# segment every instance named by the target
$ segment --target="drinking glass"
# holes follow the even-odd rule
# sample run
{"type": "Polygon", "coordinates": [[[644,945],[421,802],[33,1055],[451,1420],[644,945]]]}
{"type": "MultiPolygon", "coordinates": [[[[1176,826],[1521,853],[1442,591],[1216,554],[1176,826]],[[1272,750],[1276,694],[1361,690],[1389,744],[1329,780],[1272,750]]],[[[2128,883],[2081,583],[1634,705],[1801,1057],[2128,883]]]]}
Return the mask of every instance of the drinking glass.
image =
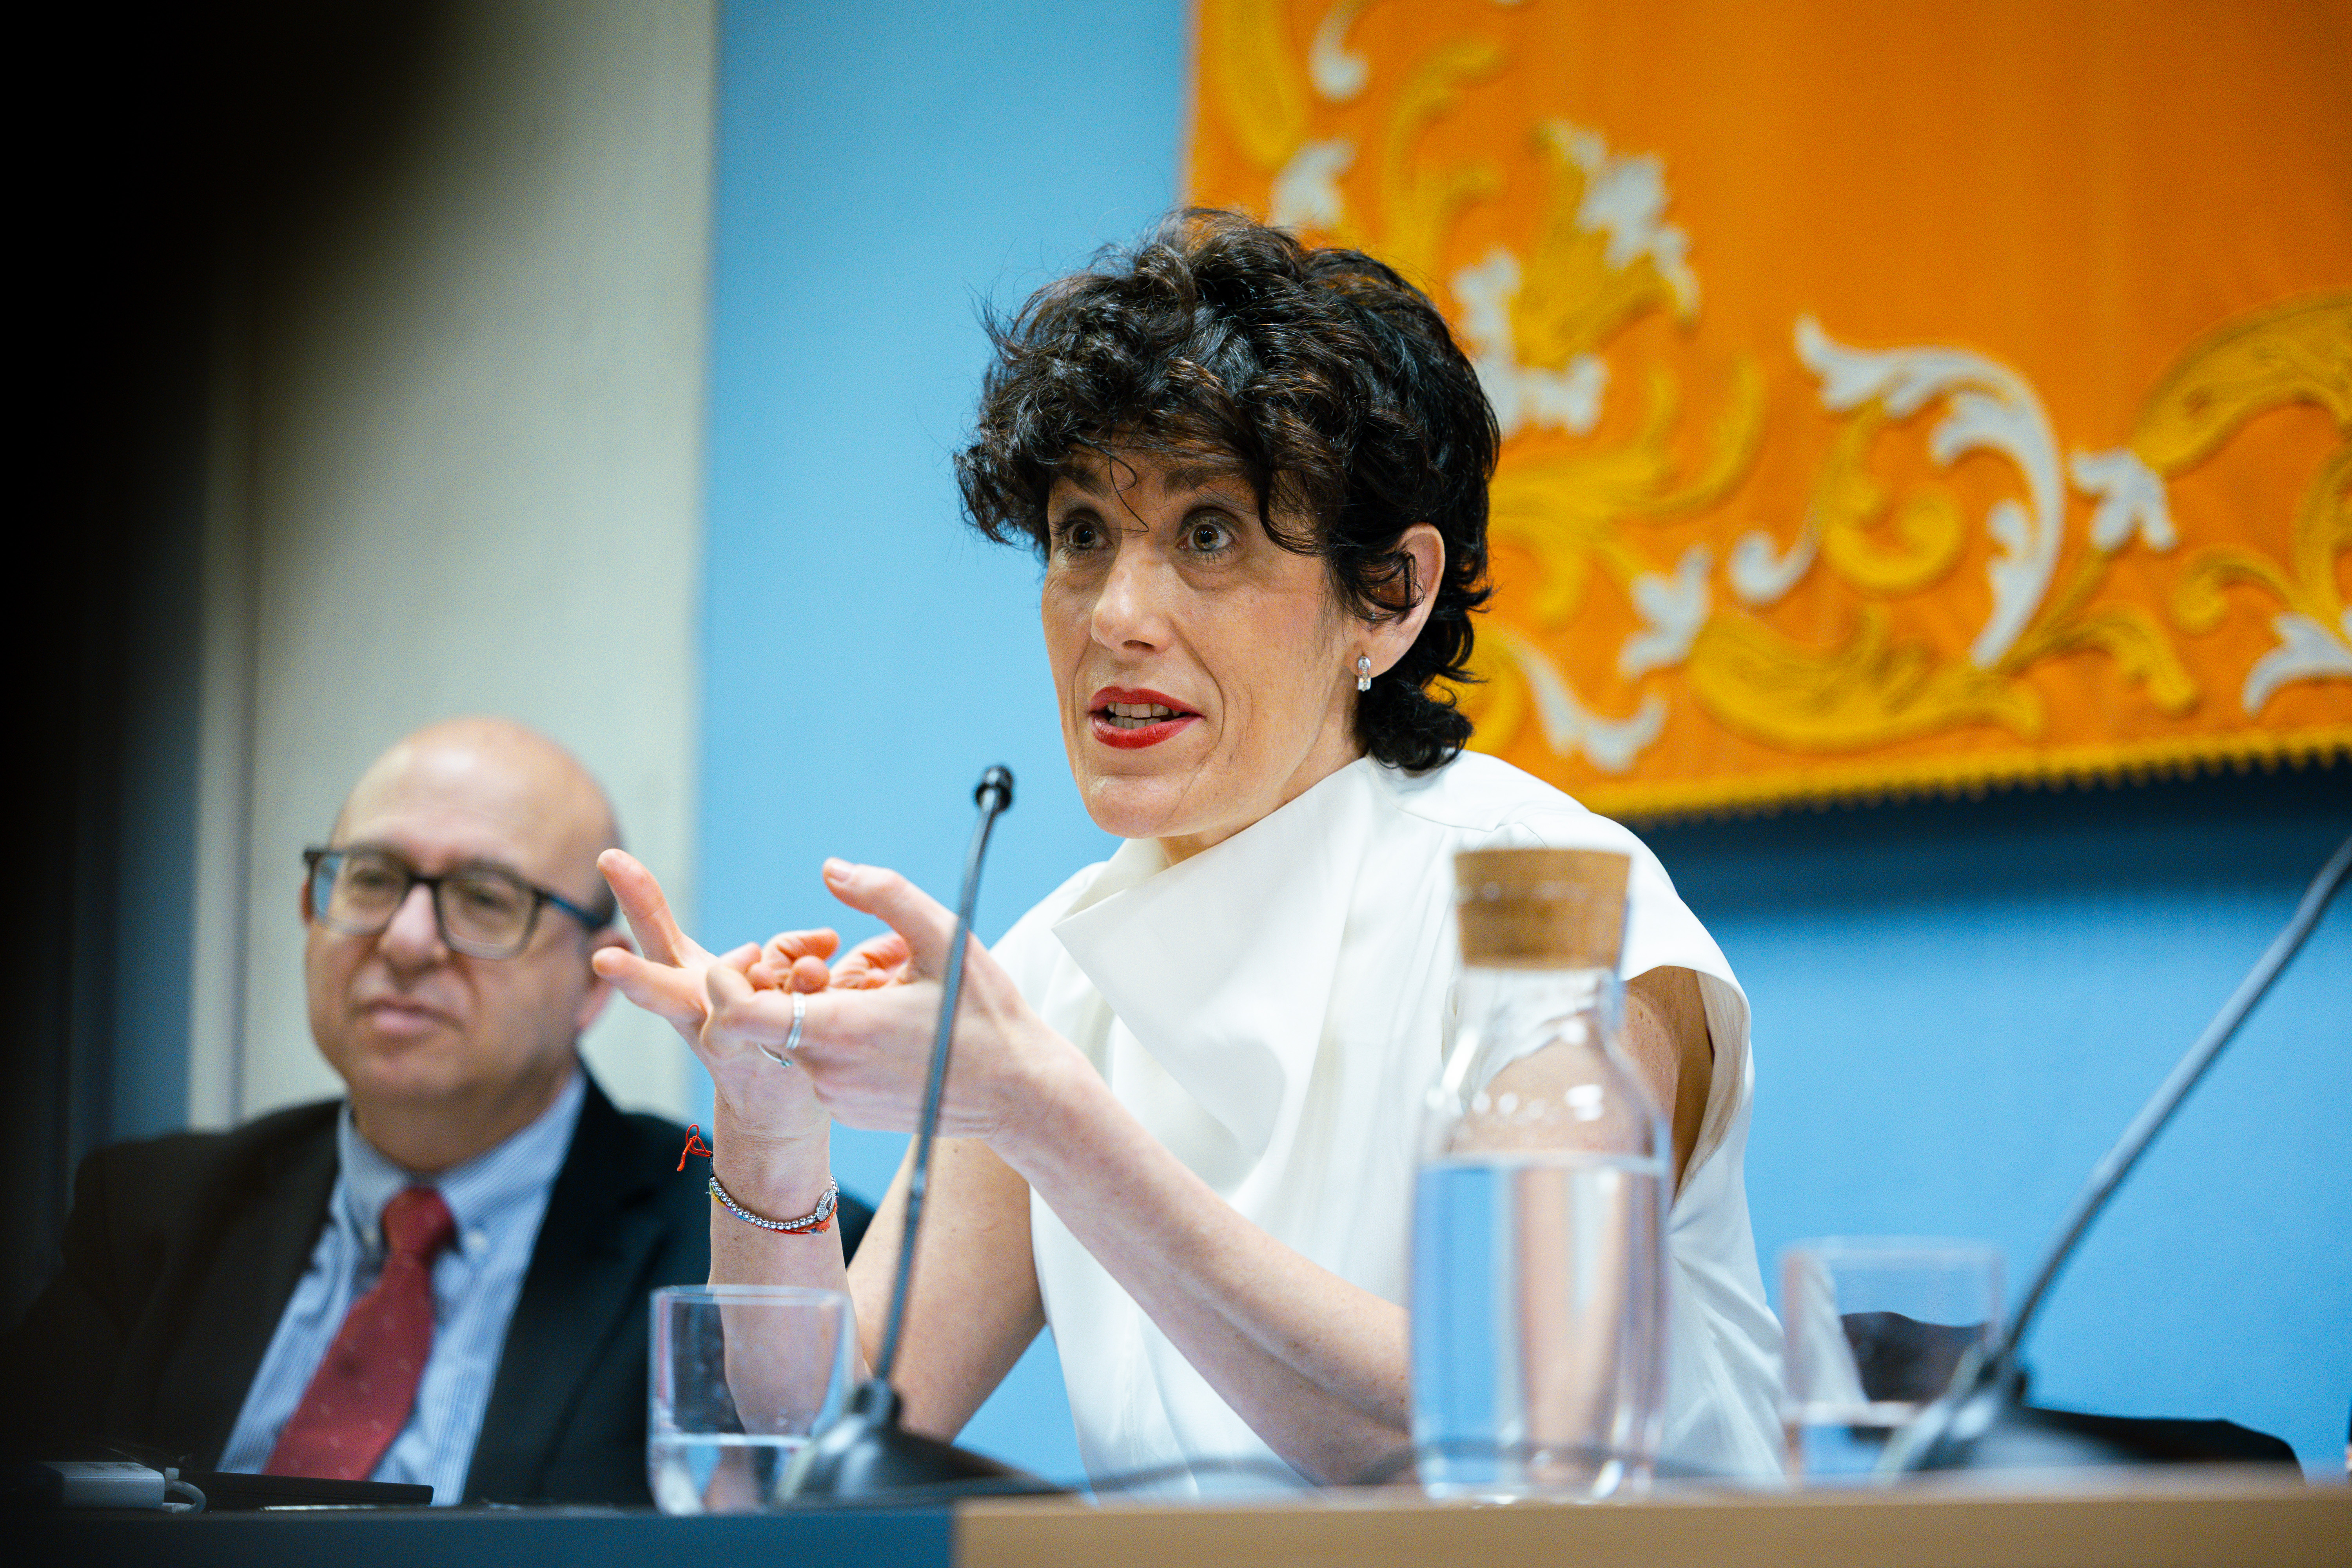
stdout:
{"type": "Polygon", "coordinates": [[[1888,1437],[1944,1391],[1958,1361],[1969,1347],[1989,1341],[1999,1330],[2002,1288],[2000,1253],[1990,1244],[1974,1241],[1887,1238],[1830,1238],[1793,1243],[1781,1253],[1782,1315],[1786,1342],[1783,1415],[1789,1473],[1809,1485],[1874,1470],[1888,1437]]]}
{"type": "Polygon", "coordinates": [[[653,1292],[647,1445],[648,1479],[657,1507],[670,1514],[751,1512],[775,1506],[785,1470],[793,1453],[841,1412],[851,1386],[855,1342],[850,1298],[844,1292],[815,1289],[742,1285],[665,1287],[653,1292]]]}

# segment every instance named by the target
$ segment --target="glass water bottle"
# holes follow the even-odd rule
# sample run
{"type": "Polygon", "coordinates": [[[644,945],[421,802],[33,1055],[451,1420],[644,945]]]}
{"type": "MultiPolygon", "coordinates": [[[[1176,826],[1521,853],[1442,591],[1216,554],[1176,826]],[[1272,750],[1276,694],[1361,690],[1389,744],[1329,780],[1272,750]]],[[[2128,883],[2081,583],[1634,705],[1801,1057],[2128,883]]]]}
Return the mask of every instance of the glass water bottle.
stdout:
{"type": "Polygon", "coordinates": [[[1672,1148],[1661,1111],[1621,1047],[1622,987],[1618,975],[1629,861],[1615,853],[1522,847],[1462,853],[1455,861],[1462,955],[1455,1042],[1423,1113],[1413,1233],[1412,1331],[1414,1443],[1419,1479],[1433,1494],[1489,1498],[1606,1496],[1647,1479],[1654,1463],[1663,1399],[1664,1339],[1664,1232],[1672,1148]]]}

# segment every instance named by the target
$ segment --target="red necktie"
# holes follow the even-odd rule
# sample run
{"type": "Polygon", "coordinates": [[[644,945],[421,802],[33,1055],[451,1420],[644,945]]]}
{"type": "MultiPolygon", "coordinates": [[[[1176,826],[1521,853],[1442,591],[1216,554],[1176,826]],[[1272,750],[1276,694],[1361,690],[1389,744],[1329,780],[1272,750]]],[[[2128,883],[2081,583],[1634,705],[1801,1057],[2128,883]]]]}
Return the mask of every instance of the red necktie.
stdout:
{"type": "Polygon", "coordinates": [[[365,1480],[408,1419],[433,1341],[435,1317],[430,1277],[435,1258],[455,1237],[455,1218],[436,1188],[415,1185],[395,1195],[384,1207],[381,1224],[389,1252],[375,1287],[352,1305],[293,1414],[279,1435],[264,1473],[351,1480],[365,1480]]]}

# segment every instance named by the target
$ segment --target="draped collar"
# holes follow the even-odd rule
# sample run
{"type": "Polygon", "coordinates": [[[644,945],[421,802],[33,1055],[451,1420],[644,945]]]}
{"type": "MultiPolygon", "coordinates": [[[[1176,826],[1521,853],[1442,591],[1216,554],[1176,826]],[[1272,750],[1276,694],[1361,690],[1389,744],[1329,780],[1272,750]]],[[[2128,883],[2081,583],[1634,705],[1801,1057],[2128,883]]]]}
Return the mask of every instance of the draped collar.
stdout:
{"type": "Polygon", "coordinates": [[[1265,1152],[1280,1126],[1296,1116],[1323,1037],[1349,913],[1379,816],[1389,808],[1367,760],[1360,758],[1241,833],[1172,866],[1154,841],[1125,844],[1053,931],[1071,958],[1143,1048],[1232,1135],[1242,1152],[1253,1163],[1265,1152]]]}

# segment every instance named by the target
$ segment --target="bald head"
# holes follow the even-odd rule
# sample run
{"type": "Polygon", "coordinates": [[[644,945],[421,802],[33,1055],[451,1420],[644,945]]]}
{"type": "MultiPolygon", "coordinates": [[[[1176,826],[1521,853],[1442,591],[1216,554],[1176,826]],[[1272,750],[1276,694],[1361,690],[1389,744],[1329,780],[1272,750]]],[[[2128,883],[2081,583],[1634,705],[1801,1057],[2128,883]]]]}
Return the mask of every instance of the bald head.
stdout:
{"type": "Polygon", "coordinates": [[[456,812],[477,820],[486,835],[507,840],[510,852],[495,857],[589,909],[609,910],[611,898],[593,862],[602,849],[620,844],[613,811],[602,787],[574,756],[548,738],[509,719],[467,716],[425,726],[394,743],[364,772],[340,809],[331,842],[341,844],[353,823],[420,807],[456,812]]]}

